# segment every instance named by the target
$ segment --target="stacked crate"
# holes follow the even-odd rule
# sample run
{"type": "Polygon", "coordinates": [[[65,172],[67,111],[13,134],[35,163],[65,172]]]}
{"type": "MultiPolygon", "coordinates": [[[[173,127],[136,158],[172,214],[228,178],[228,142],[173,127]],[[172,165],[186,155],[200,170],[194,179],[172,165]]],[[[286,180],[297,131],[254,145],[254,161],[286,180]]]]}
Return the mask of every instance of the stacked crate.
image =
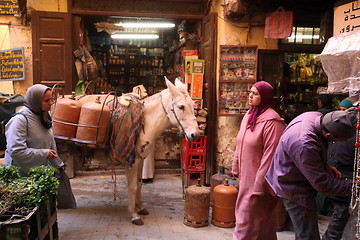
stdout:
{"type": "Polygon", "coordinates": [[[191,185],[197,184],[197,180],[200,178],[200,183],[204,186],[205,180],[206,154],[207,138],[206,136],[201,136],[198,141],[194,142],[188,142],[184,137],[182,140],[182,160],[183,180],[183,184],[185,188],[191,185]]]}

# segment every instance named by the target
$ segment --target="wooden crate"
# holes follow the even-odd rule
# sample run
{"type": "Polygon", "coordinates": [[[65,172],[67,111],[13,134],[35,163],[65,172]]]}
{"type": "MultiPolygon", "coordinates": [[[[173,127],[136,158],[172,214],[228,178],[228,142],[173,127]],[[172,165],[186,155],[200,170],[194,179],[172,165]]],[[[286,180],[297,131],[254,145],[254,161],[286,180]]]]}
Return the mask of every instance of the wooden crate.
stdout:
{"type": "Polygon", "coordinates": [[[58,239],[57,214],[55,200],[51,200],[46,203],[34,208],[29,214],[21,218],[8,219],[1,222],[0,227],[0,240],[12,240],[16,239],[23,240],[33,240],[31,239],[42,240],[46,239],[49,240],[53,240],[58,239]]]}

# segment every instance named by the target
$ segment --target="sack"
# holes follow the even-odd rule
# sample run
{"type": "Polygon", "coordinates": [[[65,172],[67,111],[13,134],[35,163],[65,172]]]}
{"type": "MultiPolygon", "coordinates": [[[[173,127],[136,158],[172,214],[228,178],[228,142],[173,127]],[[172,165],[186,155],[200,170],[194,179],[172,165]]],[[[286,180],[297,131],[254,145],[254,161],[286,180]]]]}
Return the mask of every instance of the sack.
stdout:
{"type": "Polygon", "coordinates": [[[0,150],[5,150],[6,148],[5,126],[10,119],[12,117],[16,115],[15,112],[17,107],[25,105],[24,104],[24,98],[23,96],[19,94],[13,95],[5,94],[0,92],[0,98],[5,100],[0,102],[0,150]]]}
{"type": "Polygon", "coordinates": [[[19,115],[19,114],[24,116],[27,122],[27,132],[28,130],[28,120],[25,114],[21,113],[11,113],[13,114],[9,114],[5,119],[5,116],[1,122],[0,120],[0,150],[5,150],[6,148],[7,141],[6,140],[5,130],[5,126],[11,118],[15,116],[15,115],[19,115]]]}
{"type": "Polygon", "coordinates": [[[63,168],[60,168],[58,173],[56,173],[56,176],[59,181],[59,186],[57,196],[57,208],[60,209],[76,209],[76,207],[77,207],[75,198],[73,194],[69,178],[63,168]]]}
{"type": "Polygon", "coordinates": [[[265,23],[264,38],[279,39],[286,38],[290,36],[291,36],[293,25],[293,11],[286,11],[281,7],[279,7],[275,12],[267,13],[266,16],[265,23]]]}
{"type": "Polygon", "coordinates": [[[243,1],[239,0],[224,0],[224,5],[223,3],[224,10],[224,14],[227,18],[232,19],[241,18],[247,14],[248,12],[247,6],[243,1]]]}

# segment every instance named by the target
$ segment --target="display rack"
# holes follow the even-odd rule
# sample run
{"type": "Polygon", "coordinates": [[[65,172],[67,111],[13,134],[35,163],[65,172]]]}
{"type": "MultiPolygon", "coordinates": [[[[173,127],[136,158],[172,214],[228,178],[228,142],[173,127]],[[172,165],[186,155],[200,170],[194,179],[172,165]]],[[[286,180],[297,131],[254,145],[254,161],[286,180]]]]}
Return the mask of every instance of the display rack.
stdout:
{"type": "Polygon", "coordinates": [[[164,64],[163,49],[156,47],[149,47],[115,44],[105,45],[101,47],[93,47],[93,53],[98,60],[101,59],[102,68],[106,69],[106,78],[108,83],[114,88],[123,92],[130,92],[135,85],[143,84],[147,88],[150,95],[164,89],[164,64]]]}
{"type": "Polygon", "coordinates": [[[247,102],[248,92],[253,84],[256,80],[257,66],[257,46],[224,45],[220,45],[220,70],[219,93],[218,114],[226,116],[238,116],[246,113],[249,107],[247,102]]]}
{"type": "Polygon", "coordinates": [[[285,96],[287,100],[288,106],[292,104],[294,115],[298,115],[304,112],[316,110],[318,107],[316,103],[316,97],[318,94],[318,87],[326,87],[328,82],[327,76],[324,71],[322,67],[321,62],[315,61],[314,57],[318,54],[302,53],[285,53],[285,62],[287,66],[289,74],[289,83],[287,87],[285,96]]]}

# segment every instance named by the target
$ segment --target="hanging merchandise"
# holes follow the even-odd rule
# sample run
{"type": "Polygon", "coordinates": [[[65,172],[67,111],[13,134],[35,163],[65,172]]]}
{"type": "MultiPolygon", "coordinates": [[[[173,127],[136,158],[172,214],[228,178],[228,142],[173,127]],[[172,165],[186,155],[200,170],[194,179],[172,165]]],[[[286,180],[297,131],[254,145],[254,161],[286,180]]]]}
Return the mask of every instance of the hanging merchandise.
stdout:
{"type": "Polygon", "coordinates": [[[360,200],[360,157],[359,159],[360,153],[359,149],[360,145],[360,121],[359,123],[360,115],[360,107],[358,107],[359,114],[358,117],[358,122],[356,128],[356,137],[357,141],[355,144],[355,156],[354,163],[353,182],[351,200],[349,208],[350,212],[350,217],[348,221],[351,224],[347,224],[346,228],[344,232],[344,236],[345,238],[347,234],[348,236],[348,231],[352,236],[356,235],[354,239],[360,239],[360,206],[359,208],[360,200]]]}
{"type": "Polygon", "coordinates": [[[85,89],[85,86],[86,82],[97,80],[98,74],[98,70],[96,62],[89,52],[88,51],[85,46],[80,46],[79,49],[75,50],[74,54],[76,58],[75,64],[77,72],[79,79],[76,85],[75,90],[76,94],[83,94],[85,89]]]}
{"type": "Polygon", "coordinates": [[[350,97],[359,94],[360,84],[360,43],[358,40],[360,37],[360,30],[347,33],[343,33],[335,37],[329,38],[321,54],[315,57],[316,59],[320,59],[324,70],[328,77],[328,92],[333,93],[348,93],[350,97]]]}
{"type": "Polygon", "coordinates": [[[223,3],[224,10],[224,14],[227,18],[232,19],[238,19],[248,14],[248,7],[245,3],[244,1],[238,0],[224,0],[224,5],[223,3]]]}
{"type": "Polygon", "coordinates": [[[265,23],[264,38],[277,39],[282,39],[291,36],[293,25],[293,11],[286,11],[281,7],[279,7],[275,12],[267,13],[266,16],[265,23]]]}

